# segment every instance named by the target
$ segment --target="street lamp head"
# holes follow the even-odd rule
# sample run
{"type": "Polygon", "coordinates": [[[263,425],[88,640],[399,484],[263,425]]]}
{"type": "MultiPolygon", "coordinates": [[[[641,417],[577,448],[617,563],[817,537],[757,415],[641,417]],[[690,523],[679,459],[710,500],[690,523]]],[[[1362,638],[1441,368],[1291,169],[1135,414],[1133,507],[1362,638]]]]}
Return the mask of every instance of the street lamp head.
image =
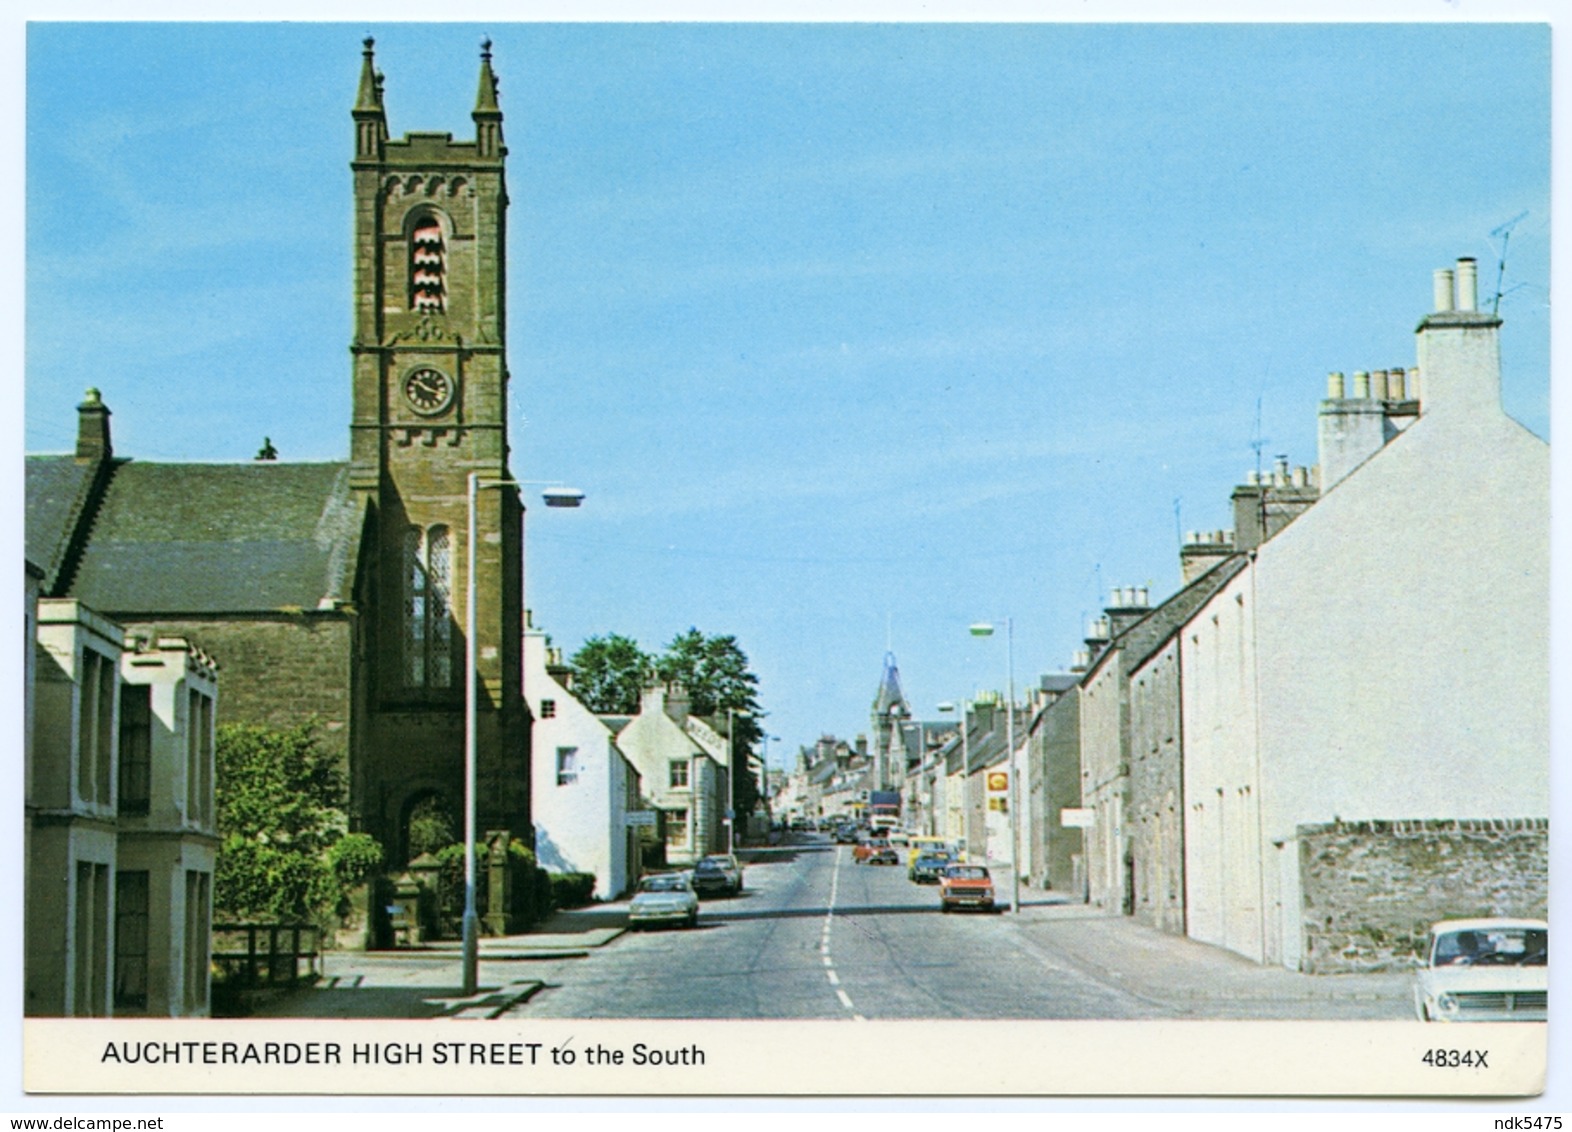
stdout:
{"type": "Polygon", "coordinates": [[[992,623],[988,622],[980,622],[972,624],[969,628],[970,634],[977,637],[988,637],[993,635],[994,631],[994,627],[992,623]]]}
{"type": "Polygon", "coordinates": [[[570,508],[578,508],[585,498],[585,491],[569,487],[552,487],[545,489],[542,493],[542,498],[547,507],[570,508]]]}
{"type": "Polygon", "coordinates": [[[949,713],[955,711],[955,706],[953,702],[945,701],[936,705],[936,710],[942,713],[949,713]]]}

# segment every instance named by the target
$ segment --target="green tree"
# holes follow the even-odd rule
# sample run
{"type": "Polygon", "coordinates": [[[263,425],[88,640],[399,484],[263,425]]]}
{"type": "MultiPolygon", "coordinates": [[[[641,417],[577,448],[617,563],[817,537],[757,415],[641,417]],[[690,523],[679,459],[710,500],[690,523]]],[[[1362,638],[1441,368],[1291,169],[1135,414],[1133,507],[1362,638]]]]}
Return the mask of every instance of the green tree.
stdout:
{"type": "Polygon", "coordinates": [[[642,689],[654,663],[652,657],[630,638],[613,633],[589,638],[570,660],[573,695],[593,711],[608,714],[631,714],[638,711],[642,689]]]}
{"type": "Polygon", "coordinates": [[[433,796],[423,800],[412,809],[408,824],[408,852],[411,860],[425,853],[433,853],[455,842],[458,836],[453,819],[443,799],[433,796]]]}
{"type": "Polygon", "coordinates": [[[216,746],[217,821],[220,843],[215,879],[215,911],[228,918],[318,922],[339,908],[348,890],[381,864],[382,847],[365,834],[347,834],[345,783],[336,758],[321,748],[312,724],[282,730],[247,724],[229,724],[218,727],[216,746]]]}

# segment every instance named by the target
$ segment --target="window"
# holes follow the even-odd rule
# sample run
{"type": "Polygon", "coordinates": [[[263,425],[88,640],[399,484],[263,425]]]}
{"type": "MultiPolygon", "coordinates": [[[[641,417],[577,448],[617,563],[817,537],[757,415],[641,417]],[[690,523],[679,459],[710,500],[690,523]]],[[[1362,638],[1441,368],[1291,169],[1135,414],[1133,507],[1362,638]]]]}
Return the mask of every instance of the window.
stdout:
{"type": "Polygon", "coordinates": [[[80,1016],[105,1015],[105,997],[108,968],[109,925],[109,869],[106,864],[78,861],[76,867],[76,883],[74,917],[72,1013],[80,1016]]]}
{"type": "Polygon", "coordinates": [[[681,810],[665,811],[665,839],[667,844],[685,846],[688,841],[688,810],[681,810]]]}
{"type": "Polygon", "coordinates": [[[121,871],[116,874],[115,929],[114,1005],[118,1009],[143,1010],[147,1008],[149,893],[149,871],[121,871]]]}
{"type": "Polygon", "coordinates": [[[405,587],[404,618],[404,676],[407,688],[450,689],[453,681],[453,628],[451,614],[451,542],[448,527],[439,525],[426,529],[411,527],[405,531],[403,550],[405,587]]]}
{"type": "Polygon", "coordinates": [[[675,760],[669,763],[669,788],[674,789],[686,789],[689,785],[689,763],[685,760],[675,760]]]}
{"type": "Polygon", "coordinates": [[[183,1003],[187,1011],[192,1013],[205,1011],[208,1001],[209,962],[211,910],[211,876],[207,873],[195,870],[185,870],[186,891],[184,955],[183,960],[183,1003]]]}
{"type": "Polygon", "coordinates": [[[541,702],[541,718],[546,719],[554,718],[556,715],[556,704],[554,699],[543,699],[541,702]]]}
{"type": "Polygon", "coordinates": [[[114,661],[92,649],[84,649],[80,699],[79,755],[77,785],[79,797],[85,803],[107,805],[111,800],[111,772],[113,761],[116,671],[114,661]]]}
{"type": "Polygon", "coordinates": [[[416,222],[410,238],[410,306],[413,311],[439,313],[445,310],[445,246],[441,223],[434,217],[426,217],[416,222]]]}
{"type": "Polygon", "coordinates": [[[187,699],[187,750],[185,819],[188,823],[207,824],[212,818],[212,783],[213,771],[212,700],[200,691],[189,689],[187,699]]]}
{"type": "Polygon", "coordinates": [[[558,786],[572,785],[577,782],[579,771],[576,747],[558,747],[556,753],[556,780],[558,786]]]}
{"type": "Polygon", "coordinates": [[[145,815],[149,811],[152,719],[150,686],[123,684],[120,691],[119,769],[118,809],[122,815],[145,815]]]}

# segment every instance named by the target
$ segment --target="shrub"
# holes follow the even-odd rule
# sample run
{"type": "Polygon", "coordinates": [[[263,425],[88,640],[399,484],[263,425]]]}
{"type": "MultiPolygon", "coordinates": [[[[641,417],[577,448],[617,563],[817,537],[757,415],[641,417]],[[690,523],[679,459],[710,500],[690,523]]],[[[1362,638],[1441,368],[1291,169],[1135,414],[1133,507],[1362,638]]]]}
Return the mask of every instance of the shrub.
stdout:
{"type": "Polygon", "coordinates": [[[591,902],[596,882],[595,874],[580,872],[559,873],[553,872],[548,874],[550,880],[552,900],[554,908],[568,908],[579,907],[591,902]]]}
{"type": "Polygon", "coordinates": [[[307,922],[323,926],[343,905],[349,891],[381,863],[382,847],[366,834],[347,834],[346,789],[336,756],[321,750],[313,724],[280,729],[248,724],[229,724],[218,727],[215,753],[217,820],[220,843],[214,885],[215,919],[307,922]]]}

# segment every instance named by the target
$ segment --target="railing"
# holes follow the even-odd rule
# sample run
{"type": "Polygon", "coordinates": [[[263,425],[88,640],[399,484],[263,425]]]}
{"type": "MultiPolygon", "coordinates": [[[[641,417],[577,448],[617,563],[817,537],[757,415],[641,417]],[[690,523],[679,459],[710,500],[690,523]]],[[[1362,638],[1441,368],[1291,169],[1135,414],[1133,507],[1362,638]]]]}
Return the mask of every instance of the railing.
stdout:
{"type": "Polygon", "coordinates": [[[224,980],[238,986],[291,986],[304,977],[321,975],[321,951],[320,930],[313,925],[277,923],[214,924],[212,931],[213,945],[212,960],[223,971],[224,980]]]}

